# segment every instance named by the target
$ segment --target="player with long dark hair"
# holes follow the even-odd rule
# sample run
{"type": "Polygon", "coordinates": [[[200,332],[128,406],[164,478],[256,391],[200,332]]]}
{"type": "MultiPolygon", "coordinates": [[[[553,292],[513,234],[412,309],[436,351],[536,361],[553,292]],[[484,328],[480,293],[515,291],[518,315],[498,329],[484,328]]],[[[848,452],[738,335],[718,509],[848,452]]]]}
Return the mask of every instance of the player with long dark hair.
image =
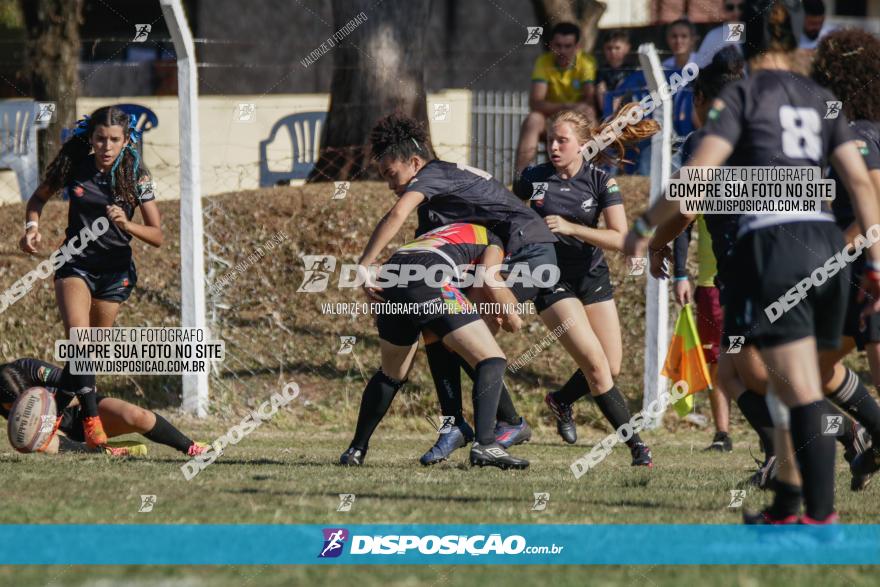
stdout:
{"type": "MultiPolygon", "coordinates": [[[[845,247],[843,237],[830,215],[821,213],[744,214],[737,219],[736,241],[729,261],[734,279],[725,283],[729,296],[725,314],[725,331],[744,332],[759,350],[769,374],[771,411],[777,421],[788,420],[795,454],[803,482],[805,514],[798,519],[800,500],[788,502],[794,508],[762,512],[762,521],[774,523],[833,523],[838,518],[834,508],[834,439],[822,434],[824,417],[829,413],[823,398],[817,348],[836,348],[843,325],[847,292],[848,266],[826,274],[827,280],[812,284],[803,299],[772,321],[767,308],[803,280],[812,283],[811,274],[845,247]]],[[[723,164],[745,166],[824,166],[829,159],[848,188],[861,229],[865,231],[880,220],[876,193],[845,117],[825,118],[826,101],[835,101],[831,93],[792,69],[792,56],[801,26],[802,8],[773,0],[747,3],[745,49],[751,72],[750,78],[727,85],[711,107],[702,140],[687,165],[715,167],[723,164]]],[[[678,202],[660,200],[637,220],[625,243],[628,254],[641,252],[651,233],[650,227],[665,222],[678,214],[678,202]]],[[[880,247],[866,248],[867,261],[863,284],[871,299],[862,313],[880,311],[880,247]]]]}
{"type": "MultiPolygon", "coordinates": [[[[68,224],[63,249],[76,248],[83,230],[92,230],[96,238],[87,244],[80,253],[67,260],[55,273],[55,293],[67,337],[71,327],[109,327],[113,325],[121,304],[128,299],[138,280],[129,242],[135,237],[153,246],[160,246],[163,240],[159,210],[156,204],[152,179],[136,148],[137,134],[134,117],[115,107],[102,107],[81,121],[47,169],[44,179],[27,203],[25,231],[19,246],[26,253],[37,254],[42,239],[39,229],[39,220],[44,204],[57,193],[63,190],[69,201],[68,224]],[[99,235],[94,231],[103,218],[107,230],[99,235]],[[143,224],[132,221],[136,209],[141,211],[143,224]]],[[[85,441],[92,447],[104,444],[107,438],[99,417],[94,374],[70,375],[85,413],[83,421],[85,441]]],[[[65,366],[65,373],[69,374],[70,363],[65,366]]]]}

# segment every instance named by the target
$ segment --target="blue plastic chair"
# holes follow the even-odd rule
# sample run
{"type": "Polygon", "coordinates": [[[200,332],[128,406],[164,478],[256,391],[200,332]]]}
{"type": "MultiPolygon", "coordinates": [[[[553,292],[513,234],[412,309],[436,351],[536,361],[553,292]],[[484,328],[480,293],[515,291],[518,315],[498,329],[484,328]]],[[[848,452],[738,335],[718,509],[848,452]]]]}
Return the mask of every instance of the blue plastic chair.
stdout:
{"type": "Polygon", "coordinates": [[[268,139],[260,142],[260,172],[259,183],[260,187],[270,187],[294,179],[306,179],[316,164],[320,150],[321,136],[326,118],[326,112],[304,112],[287,116],[279,120],[273,125],[268,139]],[[269,170],[267,155],[268,146],[274,142],[278,132],[282,127],[286,127],[292,140],[292,162],[290,170],[277,172],[269,170]]]}
{"type": "Polygon", "coordinates": [[[48,121],[37,122],[37,103],[30,100],[1,100],[0,105],[0,169],[11,169],[16,173],[20,196],[23,201],[28,199],[38,186],[39,180],[36,133],[37,129],[48,126],[48,121]]]}
{"type": "MultiPolygon", "coordinates": [[[[136,104],[127,104],[115,104],[113,106],[122,110],[127,114],[136,116],[138,123],[138,127],[144,133],[158,126],[158,119],[155,113],[147,107],[136,104]]],[[[61,138],[62,142],[66,141],[71,134],[73,129],[62,129],[61,138]]],[[[140,153],[143,153],[143,133],[137,147],[140,153]]]]}

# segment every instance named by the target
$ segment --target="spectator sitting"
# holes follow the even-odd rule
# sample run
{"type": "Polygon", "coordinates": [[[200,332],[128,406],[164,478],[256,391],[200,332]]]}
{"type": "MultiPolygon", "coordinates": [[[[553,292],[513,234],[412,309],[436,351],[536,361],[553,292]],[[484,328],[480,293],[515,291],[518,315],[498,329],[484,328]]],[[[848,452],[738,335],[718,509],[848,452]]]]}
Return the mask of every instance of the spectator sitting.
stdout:
{"type": "Polygon", "coordinates": [[[613,98],[618,95],[616,91],[630,72],[624,66],[626,58],[631,49],[631,45],[628,33],[620,29],[609,32],[603,45],[603,53],[606,64],[598,70],[596,81],[597,107],[603,118],[609,116],[616,110],[613,98]]]}
{"type": "Polygon", "coordinates": [[[799,49],[810,50],[814,50],[821,39],[823,37],[833,30],[833,27],[825,24],[825,16],[826,8],[823,0],[804,0],[803,4],[804,12],[803,32],[800,38],[799,49]]]}
{"type": "Polygon", "coordinates": [[[595,118],[593,106],[594,102],[595,59],[580,49],[580,28],[572,23],[558,23],[551,31],[549,46],[550,51],[540,56],[535,62],[529,99],[530,113],[522,124],[516,159],[516,176],[533,161],[537,153],[538,142],[545,131],[546,121],[548,117],[562,110],[575,110],[583,113],[590,119],[595,118]]]}

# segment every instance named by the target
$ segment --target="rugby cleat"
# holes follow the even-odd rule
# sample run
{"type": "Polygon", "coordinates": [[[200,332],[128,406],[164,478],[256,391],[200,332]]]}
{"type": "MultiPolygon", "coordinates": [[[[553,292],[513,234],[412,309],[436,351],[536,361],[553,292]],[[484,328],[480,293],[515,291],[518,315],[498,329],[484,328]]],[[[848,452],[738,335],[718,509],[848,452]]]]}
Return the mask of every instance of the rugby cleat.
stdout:
{"type": "Polygon", "coordinates": [[[800,520],[800,524],[807,525],[833,525],[839,523],[839,515],[835,512],[831,512],[824,520],[820,521],[811,518],[805,514],[801,516],[800,520]]]}
{"type": "Polygon", "coordinates": [[[365,460],[366,451],[352,447],[349,447],[341,456],[339,461],[340,465],[347,466],[362,466],[365,460]]]}
{"type": "Polygon", "coordinates": [[[571,404],[567,404],[556,401],[553,397],[552,393],[548,393],[545,397],[545,402],[548,406],[556,419],[556,428],[563,441],[569,444],[575,444],[577,440],[577,432],[573,417],[573,412],[571,404]]]}
{"type": "MultiPolygon", "coordinates": [[[[870,436],[865,428],[858,423],[855,423],[853,429],[853,437],[845,445],[844,458],[851,465],[858,455],[870,450],[872,442],[870,436]]],[[[862,491],[869,485],[874,473],[869,472],[858,471],[851,468],[851,491],[862,491]]]]}
{"type": "Polygon", "coordinates": [[[724,432],[715,432],[712,443],[703,451],[732,452],[732,441],[728,433],[724,432]]]}
{"type": "Polygon", "coordinates": [[[188,448],[186,452],[187,456],[191,457],[195,457],[205,453],[211,448],[209,444],[194,441],[192,445],[188,448]]]}
{"type": "Polygon", "coordinates": [[[856,491],[860,491],[867,487],[870,482],[871,478],[880,468],[880,449],[874,446],[855,456],[850,464],[850,468],[852,475],[851,486],[851,490],[856,491]]]}
{"type": "Polygon", "coordinates": [[[449,432],[439,434],[437,441],[419,460],[422,465],[427,466],[446,461],[455,449],[462,448],[474,440],[474,433],[470,426],[465,422],[461,422],[460,424],[452,426],[449,432]]]}
{"type": "Polygon", "coordinates": [[[746,525],[789,525],[798,524],[800,521],[797,514],[793,514],[781,517],[776,517],[771,514],[770,508],[757,512],[753,512],[743,511],[743,523],[746,525]]]}
{"type": "Polygon", "coordinates": [[[96,448],[107,444],[108,439],[99,416],[95,416],[93,417],[85,417],[83,420],[84,438],[87,445],[91,448],[96,448]]]}
{"type": "MultiPolygon", "coordinates": [[[[768,489],[776,475],[776,455],[770,455],[752,476],[749,480],[749,483],[763,490],[768,489]]],[[[756,459],[756,463],[761,463],[761,462],[756,459]]]]}
{"type": "Polygon", "coordinates": [[[106,454],[115,457],[142,457],[147,456],[148,450],[145,444],[134,441],[118,441],[114,442],[109,442],[100,448],[106,454]]]}
{"type": "Polygon", "coordinates": [[[498,421],[494,430],[496,442],[503,448],[507,448],[530,441],[532,431],[522,416],[519,424],[511,424],[502,421],[498,421]]]}
{"type": "Polygon", "coordinates": [[[494,466],[504,470],[509,469],[526,469],[529,465],[529,461],[517,458],[509,454],[498,442],[486,445],[481,445],[475,442],[472,446],[470,452],[470,462],[472,466],[494,466]]]}
{"type": "Polygon", "coordinates": [[[650,450],[646,444],[642,443],[637,443],[630,448],[632,457],[632,466],[643,466],[651,468],[653,465],[652,455],[650,450]]]}

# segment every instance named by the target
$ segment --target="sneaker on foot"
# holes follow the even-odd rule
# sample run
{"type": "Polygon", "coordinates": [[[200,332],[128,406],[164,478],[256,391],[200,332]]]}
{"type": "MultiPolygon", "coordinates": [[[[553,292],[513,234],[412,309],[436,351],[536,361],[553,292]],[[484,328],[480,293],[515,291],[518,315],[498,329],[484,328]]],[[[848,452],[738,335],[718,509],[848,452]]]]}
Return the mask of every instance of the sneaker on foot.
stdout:
{"type": "Polygon", "coordinates": [[[518,424],[512,424],[502,421],[498,421],[494,430],[496,441],[502,448],[506,448],[526,442],[531,438],[532,432],[530,428],[522,416],[518,424]]]}
{"type": "Polygon", "coordinates": [[[529,461],[517,458],[511,455],[502,447],[500,443],[494,443],[486,445],[481,445],[475,442],[471,447],[470,456],[470,462],[472,466],[493,466],[498,467],[504,470],[511,468],[516,469],[526,469],[529,465],[529,461]]]}
{"type": "Polygon", "coordinates": [[[107,444],[108,439],[99,416],[95,416],[93,417],[85,417],[83,420],[84,436],[86,444],[91,448],[96,448],[107,444]]]}
{"type": "Polygon", "coordinates": [[[768,489],[775,478],[776,474],[776,459],[775,455],[768,456],[762,465],[758,460],[755,461],[761,465],[749,480],[749,483],[763,490],[768,489]]]}
{"type": "Polygon", "coordinates": [[[194,441],[192,445],[188,448],[186,454],[190,457],[195,457],[205,453],[209,450],[210,446],[209,444],[194,441]]]}
{"type": "Polygon", "coordinates": [[[801,516],[800,520],[800,524],[809,525],[833,525],[839,523],[839,515],[835,512],[833,512],[820,521],[812,518],[805,514],[801,516]]]}
{"type": "Polygon", "coordinates": [[[441,433],[435,443],[420,459],[420,463],[425,466],[436,464],[446,460],[456,449],[461,448],[473,441],[474,433],[470,426],[466,422],[462,422],[454,426],[447,432],[441,433]]]}
{"type": "Polygon", "coordinates": [[[548,393],[545,397],[545,402],[552,412],[556,420],[556,425],[557,431],[564,441],[569,444],[576,444],[577,436],[576,426],[573,419],[573,412],[571,404],[567,404],[556,401],[553,397],[552,393],[548,393]]]}
{"type": "Polygon", "coordinates": [[[358,466],[363,465],[365,458],[366,451],[352,447],[350,447],[340,456],[340,465],[347,466],[358,466]]]}
{"type": "Polygon", "coordinates": [[[851,490],[858,491],[865,489],[868,485],[872,477],[880,468],[880,449],[874,446],[855,456],[850,464],[850,468],[852,476],[851,486],[851,490]]]}
{"type": "Polygon", "coordinates": [[[715,433],[712,443],[704,450],[707,451],[728,452],[732,452],[732,441],[728,433],[719,431],[715,433]]]}
{"type": "Polygon", "coordinates": [[[118,441],[114,442],[109,442],[101,447],[105,454],[115,457],[142,457],[148,455],[148,450],[145,444],[134,441],[118,441]]]}
{"type": "Polygon", "coordinates": [[[797,514],[793,514],[780,517],[774,516],[771,512],[770,507],[758,512],[743,511],[743,523],[747,525],[789,525],[799,523],[799,519],[797,514]]]}
{"type": "Polygon", "coordinates": [[[632,462],[631,466],[645,466],[650,468],[653,467],[653,463],[651,451],[645,443],[637,443],[631,447],[632,462]]]}

